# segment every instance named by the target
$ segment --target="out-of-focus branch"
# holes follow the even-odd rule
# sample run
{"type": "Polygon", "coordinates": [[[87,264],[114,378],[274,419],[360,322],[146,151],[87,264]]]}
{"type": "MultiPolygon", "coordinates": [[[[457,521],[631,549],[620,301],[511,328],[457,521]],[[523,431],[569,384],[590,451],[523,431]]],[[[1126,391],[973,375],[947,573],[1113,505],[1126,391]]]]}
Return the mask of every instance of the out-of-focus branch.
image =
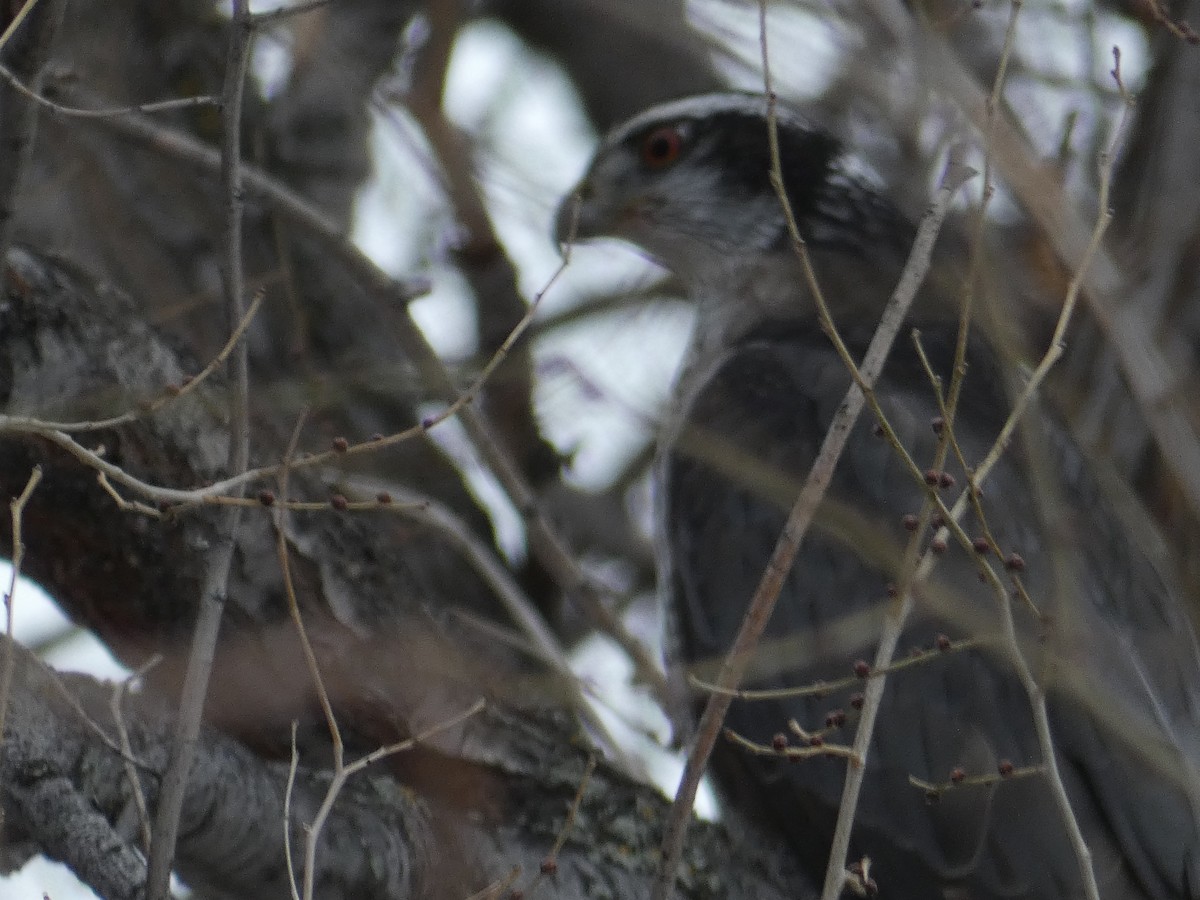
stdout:
{"type": "MultiPolygon", "coordinates": [[[[1155,323],[1146,317],[1129,280],[1108,249],[1100,247],[1087,268],[1083,296],[1106,335],[1163,457],[1192,509],[1200,511],[1200,438],[1193,420],[1190,394],[1176,390],[1176,369],[1161,347],[1155,323]]],[[[1092,239],[1092,219],[1069,197],[1058,175],[1038,160],[1020,127],[1007,111],[999,111],[991,130],[993,159],[1002,175],[1071,271],[1079,271],[1092,239]]],[[[924,61],[921,70],[938,90],[953,98],[979,130],[988,129],[987,93],[940,36],[915,20],[908,10],[890,0],[873,0],[864,7],[906,52],[924,61]]]]}
{"type": "MultiPolygon", "coordinates": [[[[0,261],[5,259],[13,238],[17,195],[22,177],[32,151],[40,105],[30,100],[8,80],[0,85],[0,132],[5,136],[0,145],[0,261]]],[[[65,0],[28,0],[12,20],[8,22],[3,36],[4,60],[18,78],[24,79],[35,93],[39,91],[43,78],[43,69],[49,57],[52,44],[61,24],[66,5],[65,0]]],[[[0,268],[0,295],[6,283],[6,273],[0,268]]]]}
{"type": "Polygon", "coordinates": [[[688,24],[687,4],[678,0],[648,4],[632,0],[599,3],[594,0],[494,0],[489,10],[535,48],[555,58],[571,76],[591,120],[601,132],[654,103],[725,86],[712,61],[712,47],[688,24]],[[621,60],[638,59],[638,65],[622,64],[621,60]]]}
{"type": "MultiPolygon", "coordinates": [[[[406,103],[428,140],[441,167],[444,184],[461,233],[453,255],[475,298],[478,354],[485,359],[493,356],[525,316],[528,306],[518,289],[517,272],[495,232],[475,176],[476,166],[468,140],[445,118],[443,96],[451,52],[466,11],[460,0],[437,0],[427,6],[429,36],[421,50],[406,103]]],[[[511,346],[502,362],[481,389],[482,407],[490,430],[526,480],[537,490],[556,482],[561,468],[558,453],[541,434],[533,403],[533,359],[529,340],[511,346]]],[[[552,588],[545,596],[532,595],[546,619],[554,621],[560,593],[552,588]]],[[[533,585],[554,585],[547,573],[535,573],[526,581],[533,585]]]]}

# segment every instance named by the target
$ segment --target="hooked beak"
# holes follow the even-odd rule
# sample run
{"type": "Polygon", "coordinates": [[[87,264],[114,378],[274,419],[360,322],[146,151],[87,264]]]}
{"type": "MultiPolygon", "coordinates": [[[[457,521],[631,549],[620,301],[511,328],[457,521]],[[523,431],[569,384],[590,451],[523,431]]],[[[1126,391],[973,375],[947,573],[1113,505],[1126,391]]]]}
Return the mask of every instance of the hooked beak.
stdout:
{"type": "Polygon", "coordinates": [[[556,214],[554,226],[554,239],[561,252],[571,244],[599,236],[602,232],[601,217],[597,208],[590,183],[586,177],[561,202],[556,214]]]}
{"type": "Polygon", "coordinates": [[[554,238],[561,251],[571,244],[580,243],[602,238],[624,238],[632,220],[636,216],[639,204],[622,197],[612,195],[606,190],[597,190],[590,176],[585,176],[571,193],[564,198],[556,213],[554,228],[554,238]]]}

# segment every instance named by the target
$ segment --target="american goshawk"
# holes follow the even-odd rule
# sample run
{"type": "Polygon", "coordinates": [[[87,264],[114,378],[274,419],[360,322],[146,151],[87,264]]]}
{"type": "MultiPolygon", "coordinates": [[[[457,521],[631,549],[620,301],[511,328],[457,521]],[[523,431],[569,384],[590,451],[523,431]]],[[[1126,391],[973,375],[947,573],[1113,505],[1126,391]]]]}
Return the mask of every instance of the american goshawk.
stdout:
{"type": "MultiPolygon", "coordinates": [[[[769,175],[767,104],[760,96],[716,93],[654,107],[606,136],[580,185],[559,211],[558,239],[619,238],[634,244],[681,279],[698,308],[695,333],[660,450],[662,574],[674,644],[683,663],[708,670],[727,651],[802,481],[847,389],[849,374],[821,329],[769,175]]],[[[1034,412],[985,485],[987,532],[970,511],[962,521],[1006,580],[1023,584],[1031,602],[1011,600],[1022,651],[1045,690],[1058,765],[1104,898],[1200,898],[1200,667],[1194,635],[1180,604],[1122,524],[1072,439],[1050,413],[1034,412]]],[[[903,649],[975,640],[972,648],[941,653],[890,675],[868,758],[850,858],[868,857],[882,898],[1073,898],[1083,896],[1079,861],[1044,775],[973,781],[978,776],[1039,765],[1042,755],[1030,706],[1001,635],[996,592],[980,581],[977,558],[951,541],[927,581],[915,585],[916,606],[900,642],[903,649]],[[932,801],[909,777],[940,785],[962,781],[932,801]]],[[[779,598],[747,687],[778,688],[842,680],[870,659],[924,492],[866,414],[855,427],[824,502],[779,598]]],[[[777,121],[783,183],[823,291],[849,349],[860,359],[909,250],[915,231],[865,165],[796,111],[780,106],[777,121]]],[[[726,803],[749,825],[777,831],[816,880],[824,873],[846,768],[844,759],[820,757],[789,763],[719,741],[711,766],[726,803]]],[[[977,328],[967,350],[968,369],[954,431],[969,466],[983,459],[1009,413],[1015,368],[977,328]]],[[[943,435],[934,390],[907,332],[900,337],[876,388],[882,410],[915,460],[928,466],[943,435]]],[[[769,746],[791,719],[830,742],[850,743],[857,720],[857,685],[824,694],[735,702],[725,724],[750,741],[769,746]]],[[[912,321],[939,377],[950,378],[957,327],[958,279],[943,249],[913,308],[912,321]]],[[[967,481],[953,461],[932,475],[949,500],[967,481]]]]}

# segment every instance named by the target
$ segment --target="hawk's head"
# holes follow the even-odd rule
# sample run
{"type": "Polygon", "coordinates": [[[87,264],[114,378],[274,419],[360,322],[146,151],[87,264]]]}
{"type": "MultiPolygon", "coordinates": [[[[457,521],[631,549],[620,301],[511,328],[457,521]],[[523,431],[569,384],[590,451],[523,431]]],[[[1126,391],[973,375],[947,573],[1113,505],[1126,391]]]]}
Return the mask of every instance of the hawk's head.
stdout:
{"type": "MultiPolygon", "coordinates": [[[[621,238],[635,244],[686,281],[693,282],[714,264],[790,251],[785,215],[772,184],[767,101],[762,95],[724,93],[698,96],[653,107],[613,130],[603,141],[584,178],[559,210],[556,233],[560,242],[601,237],[621,238]]],[[[812,248],[862,255],[907,249],[912,229],[860,166],[844,153],[836,138],[781,103],[775,113],[783,182],[801,234],[812,248]]]]}

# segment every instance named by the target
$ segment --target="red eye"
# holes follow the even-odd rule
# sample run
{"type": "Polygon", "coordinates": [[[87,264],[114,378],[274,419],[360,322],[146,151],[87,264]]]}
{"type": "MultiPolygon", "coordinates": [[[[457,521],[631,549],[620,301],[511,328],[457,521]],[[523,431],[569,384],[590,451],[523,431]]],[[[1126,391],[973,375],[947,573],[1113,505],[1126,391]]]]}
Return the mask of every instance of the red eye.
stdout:
{"type": "Polygon", "coordinates": [[[654,130],[643,139],[641,147],[641,156],[643,163],[652,168],[662,168],[676,161],[681,153],[683,141],[683,137],[678,128],[671,126],[666,126],[654,130]]]}

